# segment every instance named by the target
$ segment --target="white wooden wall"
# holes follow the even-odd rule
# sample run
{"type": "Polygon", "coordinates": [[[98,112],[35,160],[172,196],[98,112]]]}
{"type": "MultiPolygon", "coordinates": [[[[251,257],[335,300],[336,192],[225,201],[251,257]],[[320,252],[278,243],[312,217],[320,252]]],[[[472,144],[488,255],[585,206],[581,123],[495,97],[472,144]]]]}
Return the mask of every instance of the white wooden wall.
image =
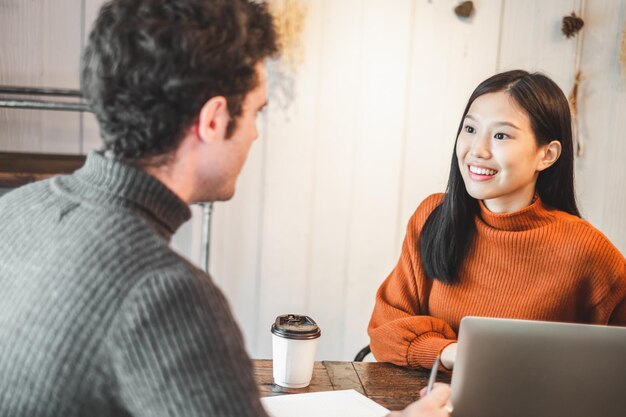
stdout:
{"type": "MultiPolygon", "coordinates": [[[[365,332],[377,287],[396,262],[407,221],[418,203],[430,193],[444,191],[456,129],[468,95],[480,81],[498,71],[515,68],[540,70],[552,76],[568,95],[575,73],[577,38],[567,40],[560,32],[561,18],[574,10],[586,20],[581,39],[580,133],[586,149],[577,163],[578,196],[583,215],[610,238],[621,251],[626,254],[626,171],[622,163],[626,156],[626,117],[626,76],[619,67],[619,46],[626,15],[626,0],[475,0],[475,16],[462,21],[453,14],[455,0],[300,0],[309,8],[303,32],[305,60],[295,75],[295,98],[287,108],[272,104],[260,120],[262,136],[252,150],[232,201],[215,205],[211,243],[211,274],[227,295],[244,333],[252,357],[271,357],[270,326],[276,315],[291,312],[311,315],[322,327],[318,359],[349,359],[369,341],[365,332]]],[[[78,88],[79,48],[102,0],[0,0],[0,84],[78,88]]],[[[68,113],[0,109],[0,150],[43,152],[83,152],[98,147],[97,130],[92,117],[68,113]]],[[[193,260],[200,259],[201,211],[194,207],[194,217],[175,237],[173,245],[193,260]]]]}

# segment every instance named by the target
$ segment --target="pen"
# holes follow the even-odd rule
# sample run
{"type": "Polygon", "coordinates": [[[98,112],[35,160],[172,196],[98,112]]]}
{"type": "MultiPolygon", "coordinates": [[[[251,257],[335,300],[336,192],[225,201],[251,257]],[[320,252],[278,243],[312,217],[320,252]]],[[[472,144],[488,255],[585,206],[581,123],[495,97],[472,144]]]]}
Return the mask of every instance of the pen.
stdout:
{"type": "Polygon", "coordinates": [[[431,391],[435,382],[440,361],[440,358],[438,354],[437,356],[432,367],[428,383],[427,389],[427,393],[428,395],[431,391]]]}

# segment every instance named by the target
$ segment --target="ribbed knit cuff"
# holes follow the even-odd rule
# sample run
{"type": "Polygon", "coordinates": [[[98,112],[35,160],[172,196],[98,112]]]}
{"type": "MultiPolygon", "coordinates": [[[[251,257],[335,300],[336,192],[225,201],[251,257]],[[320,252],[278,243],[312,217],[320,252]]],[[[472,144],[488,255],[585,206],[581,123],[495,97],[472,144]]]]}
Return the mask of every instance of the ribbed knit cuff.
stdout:
{"type": "MultiPolygon", "coordinates": [[[[456,342],[456,340],[446,339],[442,334],[435,332],[428,332],[420,335],[413,340],[409,346],[407,353],[407,361],[410,367],[420,367],[428,369],[431,368],[437,355],[440,355],[442,350],[449,345],[456,342]]],[[[447,370],[447,369],[440,365],[440,370],[447,370]]]]}

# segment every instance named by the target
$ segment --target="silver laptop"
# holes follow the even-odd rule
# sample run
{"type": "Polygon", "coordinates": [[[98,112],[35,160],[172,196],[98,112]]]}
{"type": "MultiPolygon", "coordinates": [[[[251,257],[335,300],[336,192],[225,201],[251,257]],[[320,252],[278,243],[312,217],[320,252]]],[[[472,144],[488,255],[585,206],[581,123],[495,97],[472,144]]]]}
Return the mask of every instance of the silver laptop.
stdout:
{"type": "Polygon", "coordinates": [[[466,317],[461,320],[458,342],[458,349],[451,382],[452,391],[453,417],[626,417],[626,327],[605,326],[473,317],[466,317]]]}

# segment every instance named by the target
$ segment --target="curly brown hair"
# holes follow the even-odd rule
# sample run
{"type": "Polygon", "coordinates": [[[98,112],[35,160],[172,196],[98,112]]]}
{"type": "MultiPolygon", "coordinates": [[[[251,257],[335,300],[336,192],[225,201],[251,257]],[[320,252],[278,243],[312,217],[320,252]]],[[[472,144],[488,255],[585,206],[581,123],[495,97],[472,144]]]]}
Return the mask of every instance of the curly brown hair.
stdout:
{"type": "Polygon", "coordinates": [[[81,71],[82,90],[99,123],[105,150],[111,150],[116,158],[138,161],[165,154],[176,149],[186,130],[194,123],[203,104],[212,97],[223,96],[227,99],[228,107],[232,120],[228,134],[233,130],[245,96],[258,82],[255,67],[256,63],[278,52],[276,33],[272,17],[265,4],[246,0],[111,0],[102,7],[96,20],[82,58],[81,71]]]}

